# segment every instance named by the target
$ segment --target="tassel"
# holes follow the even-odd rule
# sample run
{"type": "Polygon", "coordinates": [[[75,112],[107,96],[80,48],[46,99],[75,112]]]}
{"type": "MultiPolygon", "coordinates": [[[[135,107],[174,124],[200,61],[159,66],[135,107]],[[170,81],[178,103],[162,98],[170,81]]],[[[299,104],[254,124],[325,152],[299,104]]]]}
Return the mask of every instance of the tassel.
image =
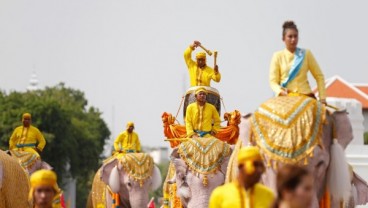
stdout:
{"type": "Polygon", "coordinates": [[[203,180],[203,185],[206,186],[208,185],[208,179],[207,175],[204,175],[203,180]]]}
{"type": "Polygon", "coordinates": [[[308,165],[308,158],[307,156],[304,160],[304,165],[308,165]]]}

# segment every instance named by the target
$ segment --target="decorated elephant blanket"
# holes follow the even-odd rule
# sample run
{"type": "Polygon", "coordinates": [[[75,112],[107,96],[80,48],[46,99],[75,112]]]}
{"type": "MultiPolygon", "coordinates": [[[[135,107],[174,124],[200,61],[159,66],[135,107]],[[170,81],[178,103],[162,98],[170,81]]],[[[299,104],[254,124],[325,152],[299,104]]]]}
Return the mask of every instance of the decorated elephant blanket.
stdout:
{"type": "Polygon", "coordinates": [[[307,161],[307,156],[312,156],[315,145],[322,145],[322,131],[325,115],[325,106],[315,99],[305,96],[279,96],[268,100],[260,106],[251,118],[252,133],[251,138],[268,157],[267,159],[279,162],[288,163],[296,163],[302,160],[307,161]]]}
{"type": "Polygon", "coordinates": [[[40,159],[39,155],[32,153],[24,151],[14,150],[10,150],[10,152],[11,156],[15,158],[25,170],[28,170],[32,168],[39,159],[40,161],[40,159]]]}
{"type": "Polygon", "coordinates": [[[206,179],[207,175],[216,172],[220,167],[225,158],[230,156],[231,152],[230,145],[218,139],[214,138],[194,138],[180,144],[178,148],[178,152],[180,156],[192,171],[202,174],[205,176],[203,183],[204,185],[208,185],[206,179]]]}

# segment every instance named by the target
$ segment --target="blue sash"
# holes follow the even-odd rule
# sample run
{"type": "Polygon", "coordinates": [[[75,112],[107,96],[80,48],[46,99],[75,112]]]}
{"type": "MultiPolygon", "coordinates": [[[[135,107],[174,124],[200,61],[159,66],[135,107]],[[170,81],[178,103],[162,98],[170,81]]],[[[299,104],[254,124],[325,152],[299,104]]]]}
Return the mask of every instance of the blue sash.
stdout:
{"type": "Polygon", "coordinates": [[[18,148],[29,147],[36,147],[36,143],[30,143],[28,144],[16,144],[17,149],[18,148]]]}
{"type": "Polygon", "coordinates": [[[297,48],[294,54],[294,62],[289,72],[289,74],[286,80],[284,80],[281,84],[281,86],[285,88],[288,84],[290,82],[296,77],[300,70],[304,60],[305,54],[305,50],[303,49],[297,48]]]}
{"type": "Polygon", "coordinates": [[[200,137],[204,137],[206,135],[211,133],[211,131],[205,131],[195,130],[194,132],[198,134],[199,134],[200,137]]]}

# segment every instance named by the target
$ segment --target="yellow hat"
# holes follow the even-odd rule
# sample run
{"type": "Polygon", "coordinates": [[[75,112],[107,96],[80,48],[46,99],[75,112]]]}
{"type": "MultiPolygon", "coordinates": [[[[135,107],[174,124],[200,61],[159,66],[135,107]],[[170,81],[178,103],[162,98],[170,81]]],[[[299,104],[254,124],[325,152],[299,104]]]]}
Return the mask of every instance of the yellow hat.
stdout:
{"type": "Polygon", "coordinates": [[[24,113],[22,116],[22,120],[27,119],[25,118],[31,119],[31,114],[29,113],[24,113]]]}
{"type": "Polygon", "coordinates": [[[57,184],[57,177],[54,171],[42,169],[35,172],[31,175],[30,180],[31,189],[30,190],[29,198],[32,199],[33,197],[34,188],[40,186],[50,186],[54,189],[55,193],[59,193],[60,191],[60,190],[57,184]]]}
{"type": "Polygon", "coordinates": [[[238,162],[239,166],[241,164],[245,165],[247,174],[251,174],[254,173],[255,169],[253,165],[253,161],[258,160],[262,160],[262,158],[258,148],[254,146],[248,146],[240,149],[238,155],[238,162]]]}
{"type": "Polygon", "coordinates": [[[195,94],[196,96],[199,92],[203,92],[207,94],[207,90],[203,87],[200,87],[196,89],[195,94]]]}
{"type": "Polygon", "coordinates": [[[127,123],[126,128],[128,129],[130,127],[134,127],[134,123],[130,121],[130,122],[127,123]]]}
{"type": "Polygon", "coordinates": [[[196,57],[197,59],[202,58],[204,58],[205,60],[206,56],[206,53],[204,52],[198,52],[196,55],[196,57]]]}

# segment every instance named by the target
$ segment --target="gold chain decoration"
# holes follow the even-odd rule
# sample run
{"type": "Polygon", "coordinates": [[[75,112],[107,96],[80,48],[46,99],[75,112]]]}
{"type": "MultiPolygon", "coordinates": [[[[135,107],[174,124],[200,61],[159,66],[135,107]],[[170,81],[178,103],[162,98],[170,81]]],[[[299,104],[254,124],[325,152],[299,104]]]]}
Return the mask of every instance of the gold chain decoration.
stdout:
{"type": "Polygon", "coordinates": [[[128,153],[130,154],[126,154],[122,155],[119,161],[127,174],[136,181],[138,181],[141,187],[142,187],[144,182],[148,177],[152,176],[154,165],[153,158],[146,153],[128,153]]]}
{"type": "Polygon", "coordinates": [[[229,156],[231,152],[230,145],[215,138],[194,138],[180,144],[178,148],[178,152],[191,171],[199,173],[203,175],[203,185],[206,186],[208,185],[208,179],[207,175],[216,172],[220,167],[225,158],[229,156]]]}

